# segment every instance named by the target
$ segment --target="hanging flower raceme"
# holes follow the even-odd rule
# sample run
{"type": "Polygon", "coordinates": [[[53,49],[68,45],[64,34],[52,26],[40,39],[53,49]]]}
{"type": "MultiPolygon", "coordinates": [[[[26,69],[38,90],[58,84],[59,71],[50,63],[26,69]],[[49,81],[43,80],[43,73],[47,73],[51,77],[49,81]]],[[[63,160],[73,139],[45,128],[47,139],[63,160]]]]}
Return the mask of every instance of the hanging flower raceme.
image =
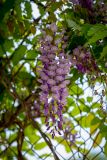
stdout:
{"type": "Polygon", "coordinates": [[[92,73],[90,74],[94,73],[97,73],[99,70],[95,60],[92,56],[91,53],[84,48],[80,46],[79,47],[74,49],[73,52],[71,60],[73,66],[75,66],[80,72],[89,74],[92,73]]]}
{"type": "Polygon", "coordinates": [[[93,0],[68,0],[74,4],[79,5],[81,5],[83,8],[92,9],[93,4],[93,0]]]}
{"type": "Polygon", "coordinates": [[[69,58],[64,52],[66,45],[67,36],[63,36],[64,32],[59,33],[57,27],[55,23],[53,23],[49,26],[48,31],[50,31],[50,34],[47,34],[47,33],[43,31],[43,36],[41,39],[41,45],[40,50],[42,54],[41,54],[40,58],[39,58],[42,63],[42,66],[39,71],[40,78],[39,79],[41,91],[40,96],[40,101],[41,103],[44,107],[44,114],[46,118],[45,120],[47,128],[52,134],[52,137],[56,136],[55,135],[55,129],[60,135],[60,130],[62,130],[62,125],[63,121],[62,112],[63,108],[66,104],[66,97],[68,96],[67,85],[69,84],[69,80],[67,80],[67,73],[68,75],[70,69],[71,63],[69,58]]]}
{"type": "Polygon", "coordinates": [[[76,132],[74,133],[72,133],[73,131],[74,126],[73,125],[71,122],[72,121],[66,118],[64,118],[64,123],[65,127],[64,132],[64,139],[68,142],[70,146],[74,145],[77,138],[79,138],[76,132]]]}

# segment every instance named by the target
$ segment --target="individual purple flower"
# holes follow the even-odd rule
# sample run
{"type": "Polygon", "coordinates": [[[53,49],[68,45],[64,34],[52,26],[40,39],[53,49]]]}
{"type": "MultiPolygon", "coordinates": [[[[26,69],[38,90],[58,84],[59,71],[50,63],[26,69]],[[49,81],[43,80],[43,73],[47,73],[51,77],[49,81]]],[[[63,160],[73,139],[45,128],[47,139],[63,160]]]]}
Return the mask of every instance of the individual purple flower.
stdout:
{"type": "Polygon", "coordinates": [[[55,52],[58,51],[58,47],[54,46],[52,46],[51,49],[51,51],[55,52]]]}
{"type": "Polygon", "coordinates": [[[56,76],[55,79],[57,81],[63,81],[64,79],[64,77],[62,76],[56,76]]]}
{"type": "Polygon", "coordinates": [[[56,73],[53,71],[49,71],[47,72],[50,77],[54,77],[56,73]]]}
{"type": "Polygon", "coordinates": [[[56,72],[58,75],[62,75],[63,71],[63,69],[59,68],[56,70],[56,72]]]}
{"type": "Polygon", "coordinates": [[[51,79],[48,79],[47,82],[48,84],[52,85],[52,86],[56,84],[55,80],[51,79]]]}
{"type": "Polygon", "coordinates": [[[53,23],[50,25],[50,29],[54,32],[58,31],[57,30],[57,27],[55,23],[53,23]]]}
{"type": "Polygon", "coordinates": [[[46,85],[41,85],[40,88],[45,91],[48,90],[48,85],[44,84],[46,85]]]}
{"type": "Polygon", "coordinates": [[[40,75],[42,78],[42,80],[48,80],[48,76],[43,72],[41,72],[40,75]]]}
{"type": "Polygon", "coordinates": [[[51,42],[53,39],[50,35],[48,35],[45,37],[45,41],[51,42]]]}

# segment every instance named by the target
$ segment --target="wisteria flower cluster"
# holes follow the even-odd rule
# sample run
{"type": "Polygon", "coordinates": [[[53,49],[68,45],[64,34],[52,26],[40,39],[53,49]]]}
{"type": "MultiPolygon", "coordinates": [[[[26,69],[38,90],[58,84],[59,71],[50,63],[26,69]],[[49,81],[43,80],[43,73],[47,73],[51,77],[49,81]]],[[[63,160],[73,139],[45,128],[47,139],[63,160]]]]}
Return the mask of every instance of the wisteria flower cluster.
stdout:
{"type": "Polygon", "coordinates": [[[76,48],[73,50],[72,58],[71,59],[72,65],[76,67],[81,73],[85,74],[85,73],[89,74],[95,72],[93,73],[97,73],[98,69],[98,67],[95,60],[92,56],[90,52],[91,51],[88,51],[84,48],[80,46],[76,48]]]}
{"type": "Polygon", "coordinates": [[[93,0],[68,0],[71,2],[76,5],[81,5],[83,8],[92,9],[93,0]]]}
{"type": "Polygon", "coordinates": [[[40,86],[41,91],[40,96],[40,101],[42,106],[43,104],[44,108],[44,114],[46,118],[45,120],[47,128],[52,134],[52,137],[56,136],[55,135],[55,129],[60,135],[60,129],[61,131],[63,127],[62,126],[63,121],[62,112],[63,108],[66,104],[66,98],[68,95],[67,86],[70,82],[71,81],[67,80],[67,74],[69,73],[71,64],[69,57],[66,55],[64,51],[66,46],[67,36],[64,36],[64,31],[60,32],[62,33],[58,33],[58,29],[55,23],[52,23],[48,28],[49,35],[44,30],[43,32],[43,36],[40,41],[41,43],[41,45],[40,50],[42,54],[41,54],[40,58],[39,58],[42,64],[38,71],[39,73],[39,77],[41,77],[37,80],[39,81],[41,85],[40,86]]]}
{"type": "Polygon", "coordinates": [[[71,120],[70,120],[66,118],[64,118],[64,125],[66,126],[64,132],[64,139],[68,142],[69,142],[70,147],[75,144],[76,139],[79,138],[77,134],[77,132],[73,133],[71,132],[74,130],[74,126],[72,126],[71,120]],[[72,130],[72,128],[73,128],[73,129],[72,130]]]}

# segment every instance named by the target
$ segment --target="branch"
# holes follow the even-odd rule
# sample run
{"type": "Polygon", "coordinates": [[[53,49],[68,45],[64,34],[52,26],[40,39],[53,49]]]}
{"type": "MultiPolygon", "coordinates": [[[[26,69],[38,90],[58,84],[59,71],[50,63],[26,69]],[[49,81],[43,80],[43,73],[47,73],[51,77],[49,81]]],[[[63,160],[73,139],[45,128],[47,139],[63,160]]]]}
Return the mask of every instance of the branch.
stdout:
{"type": "MultiPolygon", "coordinates": [[[[7,128],[13,124],[16,123],[15,121],[18,114],[24,110],[24,107],[23,109],[22,104],[20,104],[17,108],[14,114],[12,114],[8,120],[8,122],[6,118],[6,120],[4,119],[0,121],[0,125],[1,131],[5,129],[6,128],[7,128]]],[[[32,94],[30,95],[26,98],[25,99],[23,102],[23,103],[27,103],[31,98],[32,100],[32,94]]],[[[8,116],[9,115],[5,115],[4,117],[8,116]]],[[[7,114],[7,113],[6,112],[6,114],[7,114]]]]}
{"type": "Polygon", "coordinates": [[[17,138],[17,144],[18,156],[18,160],[24,160],[21,150],[22,150],[22,148],[24,137],[24,133],[22,128],[19,128],[19,130],[17,138]]]}
{"type": "Polygon", "coordinates": [[[40,133],[43,138],[50,149],[54,156],[55,160],[60,160],[56,153],[55,152],[52,144],[48,136],[44,133],[42,131],[39,126],[37,122],[33,120],[32,116],[29,114],[31,121],[32,124],[34,128],[36,128],[40,133]]]}

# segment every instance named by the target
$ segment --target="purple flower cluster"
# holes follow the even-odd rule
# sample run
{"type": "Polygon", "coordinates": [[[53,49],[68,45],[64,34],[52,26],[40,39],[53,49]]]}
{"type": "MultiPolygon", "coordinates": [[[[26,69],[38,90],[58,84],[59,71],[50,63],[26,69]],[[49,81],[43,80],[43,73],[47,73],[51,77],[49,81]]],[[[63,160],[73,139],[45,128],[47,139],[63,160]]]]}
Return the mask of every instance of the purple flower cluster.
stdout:
{"type": "Polygon", "coordinates": [[[70,69],[71,63],[69,58],[66,54],[65,56],[64,50],[66,46],[66,43],[67,37],[62,35],[65,33],[63,31],[59,34],[57,27],[55,23],[53,23],[49,26],[48,31],[50,31],[50,34],[47,34],[44,30],[43,32],[43,36],[40,42],[41,42],[41,45],[40,50],[42,54],[41,54],[40,58],[39,58],[42,63],[42,65],[39,69],[39,73],[40,77],[38,80],[41,84],[40,87],[41,91],[40,96],[40,101],[41,103],[44,107],[44,114],[46,118],[45,120],[47,128],[48,131],[51,128],[52,137],[56,136],[55,135],[55,129],[60,135],[60,130],[62,129],[62,125],[63,121],[62,112],[64,105],[66,105],[66,97],[68,96],[67,85],[69,84],[69,80],[66,79],[70,69]]]}
{"type": "Polygon", "coordinates": [[[83,73],[87,73],[89,74],[94,72],[94,73],[98,71],[98,67],[95,60],[94,59],[91,55],[91,53],[84,48],[80,46],[79,47],[74,49],[73,52],[71,60],[72,65],[75,66],[76,66],[76,67],[79,71],[83,73]]]}
{"type": "Polygon", "coordinates": [[[77,136],[77,133],[72,133],[73,129],[72,130],[72,125],[73,125],[69,119],[65,118],[64,119],[64,123],[65,127],[64,132],[64,139],[69,142],[70,147],[75,144],[76,139],[80,137],[77,136]]]}
{"type": "Polygon", "coordinates": [[[80,4],[83,8],[92,9],[93,1],[94,0],[78,0],[80,4]]]}
{"type": "Polygon", "coordinates": [[[93,1],[94,0],[68,0],[74,4],[79,5],[81,5],[83,8],[92,9],[93,1]]]}

